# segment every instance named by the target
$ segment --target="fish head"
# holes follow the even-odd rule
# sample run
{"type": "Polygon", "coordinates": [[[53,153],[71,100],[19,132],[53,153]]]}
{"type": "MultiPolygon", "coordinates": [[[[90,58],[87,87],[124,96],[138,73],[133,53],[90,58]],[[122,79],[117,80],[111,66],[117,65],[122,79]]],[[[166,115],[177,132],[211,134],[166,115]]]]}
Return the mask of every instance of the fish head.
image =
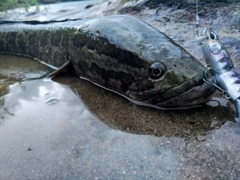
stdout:
{"type": "Polygon", "coordinates": [[[203,81],[206,68],[196,59],[188,53],[167,36],[151,26],[136,18],[124,15],[112,16],[91,20],[79,27],[79,31],[87,32],[94,40],[91,48],[99,54],[96,61],[95,66],[91,66],[89,74],[94,73],[99,75],[90,75],[94,82],[98,82],[98,84],[107,89],[117,93],[136,104],[162,109],[184,109],[206,103],[215,90],[203,81]],[[94,45],[101,44],[97,47],[94,45]],[[100,58],[104,56],[108,58],[100,58]],[[100,69],[100,63],[102,64],[100,69]]]}
{"type": "Polygon", "coordinates": [[[142,105],[153,107],[160,109],[185,109],[198,106],[206,103],[214,92],[215,89],[203,81],[204,77],[204,72],[206,69],[200,62],[190,55],[183,50],[181,54],[181,58],[164,58],[157,60],[152,61],[152,60],[145,64],[145,72],[144,77],[145,81],[142,81],[141,87],[137,87],[144,91],[132,91],[129,95],[131,98],[137,101],[136,103],[142,105]]]}

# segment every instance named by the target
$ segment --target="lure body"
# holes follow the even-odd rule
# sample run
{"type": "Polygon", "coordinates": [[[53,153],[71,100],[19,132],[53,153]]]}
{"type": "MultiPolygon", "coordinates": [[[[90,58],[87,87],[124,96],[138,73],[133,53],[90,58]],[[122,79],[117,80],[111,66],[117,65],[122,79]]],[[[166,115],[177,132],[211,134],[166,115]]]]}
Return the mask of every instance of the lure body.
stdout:
{"type": "Polygon", "coordinates": [[[238,115],[239,118],[234,119],[240,123],[240,77],[238,73],[234,71],[234,66],[231,58],[227,50],[219,39],[216,33],[207,31],[206,36],[206,41],[201,45],[205,60],[209,68],[207,71],[214,76],[215,83],[212,82],[211,83],[207,77],[207,81],[218,89],[222,91],[226,98],[229,99],[235,104],[238,115]]]}

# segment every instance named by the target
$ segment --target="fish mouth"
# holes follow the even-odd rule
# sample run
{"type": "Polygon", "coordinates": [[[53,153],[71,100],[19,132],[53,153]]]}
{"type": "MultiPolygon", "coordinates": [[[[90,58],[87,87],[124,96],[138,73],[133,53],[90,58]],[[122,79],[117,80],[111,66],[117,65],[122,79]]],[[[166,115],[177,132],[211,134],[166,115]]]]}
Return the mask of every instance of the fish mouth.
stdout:
{"type": "Polygon", "coordinates": [[[200,85],[192,87],[192,88],[185,92],[179,95],[165,100],[155,104],[157,105],[157,106],[165,108],[174,109],[186,109],[201,106],[207,103],[211,97],[211,95],[215,92],[215,88],[206,83],[207,82],[202,81],[202,82],[200,85]]]}
{"type": "Polygon", "coordinates": [[[183,84],[174,89],[174,91],[178,91],[175,89],[183,89],[183,92],[179,94],[172,97],[162,97],[164,96],[162,93],[152,89],[153,90],[149,90],[142,92],[131,92],[125,93],[128,95],[125,95],[116,91],[109,89],[90,80],[86,78],[82,77],[80,79],[84,79],[102,88],[117,94],[127,99],[131,102],[138,105],[157,109],[162,110],[177,110],[194,108],[199,107],[207,103],[211,97],[211,96],[215,91],[215,87],[211,86],[204,81],[203,80],[196,85],[191,88],[188,88],[188,90],[184,91],[185,89],[180,87],[185,86],[186,86],[187,83],[183,83],[183,84]]]}
{"type": "Polygon", "coordinates": [[[140,100],[136,100],[130,99],[129,100],[136,104],[143,106],[147,106],[149,107],[158,109],[163,110],[184,109],[188,109],[202,106],[208,102],[215,90],[215,88],[211,86],[202,80],[201,82],[191,88],[187,87],[189,88],[185,91],[184,92],[185,89],[181,87],[186,85],[187,84],[183,84],[173,89],[169,90],[171,92],[163,94],[165,93],[156,92],[155,90],[149,91],[145,91],[144,94],[149,94],[148,98],[140,100]],[[170,97],[166,96],[166,94],[173,94],[174,91],[178,91],[178,89],[183,89],[183,92],[177,94],[170,97]]]}

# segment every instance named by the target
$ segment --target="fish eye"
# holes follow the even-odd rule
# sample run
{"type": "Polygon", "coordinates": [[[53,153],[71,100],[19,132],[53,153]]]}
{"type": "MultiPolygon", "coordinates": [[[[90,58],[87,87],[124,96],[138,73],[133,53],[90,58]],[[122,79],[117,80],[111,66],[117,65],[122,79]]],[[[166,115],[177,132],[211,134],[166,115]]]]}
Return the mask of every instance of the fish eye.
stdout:
{"type": "Polygon", "coordinates": [[[149,68],[149,75],[151,79],[158,79],[164,74],[165,66],[162,64],[158,62],[156,62],[152,64],[149,68]]]}
{"type": "Polygon", "coordinates": [[[213,32],[210,32],[210,37],[212,40],[216,40],[217,39],[217,35],[213,32]]]}

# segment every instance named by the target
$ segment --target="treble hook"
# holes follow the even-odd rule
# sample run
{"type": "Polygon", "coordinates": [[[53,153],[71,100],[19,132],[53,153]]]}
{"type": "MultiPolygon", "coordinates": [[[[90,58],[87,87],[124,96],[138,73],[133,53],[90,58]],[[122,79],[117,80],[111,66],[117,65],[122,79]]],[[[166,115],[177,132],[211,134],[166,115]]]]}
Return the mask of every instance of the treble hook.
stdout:
{"type": "Polygon", "coordinates": [[[203,81],[207,83],[209,86],[214,87],[219,90],[222,94],[222,96],[229,100],[230,98],[231,100],[231,98],[227,91],[222,88],[221,87],[217,85],[215,76],[219,75],[218,74],[214,69],[210,68],[205,71],[204,72],[204,77],[203,81]],[[212,79],[207,78],[209,77],[209,76],[210,75],[212,79]],[[214,75],[210,72],[212,71],[214,74],[214,75]]]}

